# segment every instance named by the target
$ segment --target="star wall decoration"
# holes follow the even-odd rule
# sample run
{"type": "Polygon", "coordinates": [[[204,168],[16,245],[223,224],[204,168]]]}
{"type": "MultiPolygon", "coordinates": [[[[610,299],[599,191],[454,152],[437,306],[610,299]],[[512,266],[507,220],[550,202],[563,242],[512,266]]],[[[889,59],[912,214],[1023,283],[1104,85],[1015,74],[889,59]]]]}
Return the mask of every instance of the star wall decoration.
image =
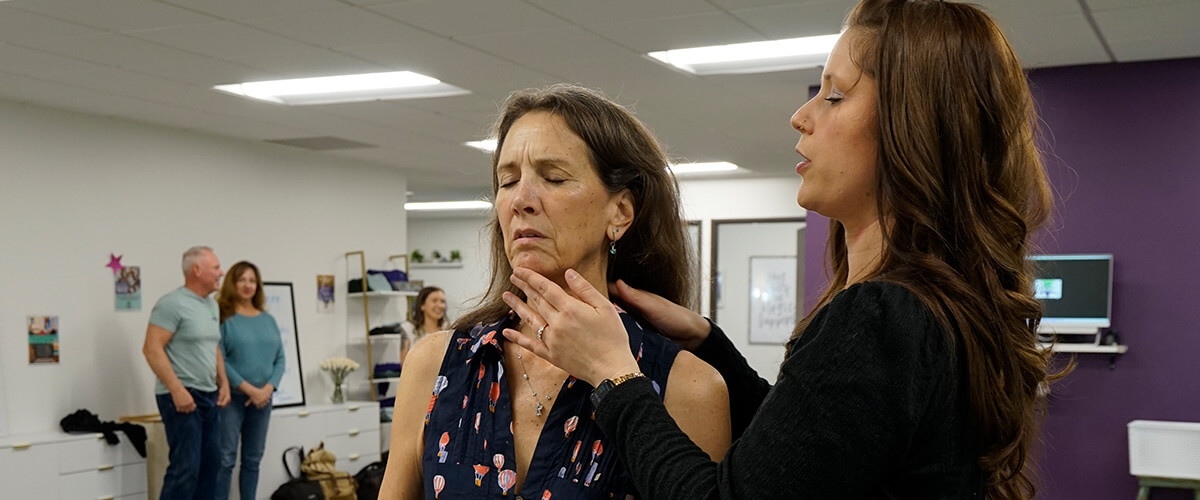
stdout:
{"type": "Polygon", "coordinates": [[[110,253],[110,262],[104,267],[110,267],[115,275],[121,271],[125,267],[121,262],[122,256],[117,256],[110,253]]]}

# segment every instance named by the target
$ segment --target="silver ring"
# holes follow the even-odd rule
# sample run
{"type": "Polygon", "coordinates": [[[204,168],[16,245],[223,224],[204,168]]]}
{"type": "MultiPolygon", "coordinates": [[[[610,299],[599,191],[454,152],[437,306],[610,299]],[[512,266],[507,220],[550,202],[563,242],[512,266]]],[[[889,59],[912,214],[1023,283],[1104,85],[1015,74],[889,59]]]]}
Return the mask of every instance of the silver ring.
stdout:
{"type": "Polygon", "coordinates": [[[537,340],[542,341],[543,332],[548,326],[548,324],[545,324],[538,329],[536,334],[537,340]]]}

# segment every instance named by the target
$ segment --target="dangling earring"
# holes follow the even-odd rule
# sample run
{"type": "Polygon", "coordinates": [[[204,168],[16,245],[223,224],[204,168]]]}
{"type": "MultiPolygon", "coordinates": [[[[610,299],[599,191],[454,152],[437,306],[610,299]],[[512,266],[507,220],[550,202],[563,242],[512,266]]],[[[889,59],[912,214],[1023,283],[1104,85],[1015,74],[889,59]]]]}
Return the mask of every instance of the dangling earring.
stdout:
{"type": "Polygon", "coordinates": [[[620,230],[619,228],[614,229],[614,234],[610,242],[610,255],[615,255],[617,251],[615,243],[620,230]]]}

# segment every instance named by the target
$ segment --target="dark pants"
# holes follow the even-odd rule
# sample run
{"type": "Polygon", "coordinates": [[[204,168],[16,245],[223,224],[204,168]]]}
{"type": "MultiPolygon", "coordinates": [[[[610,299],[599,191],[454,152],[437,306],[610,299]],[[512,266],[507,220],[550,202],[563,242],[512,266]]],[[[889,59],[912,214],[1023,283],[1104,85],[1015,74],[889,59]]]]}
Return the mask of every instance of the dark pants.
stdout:
{"type": "Polygon", "coordinates": [[[257,490],[260,463],[263,456],[272,410],[272,406],[270,402],[262,409],[246,404],[249,398],[241,392],[234,390],[230,404],[219,410],[222,455],[221,466],[216,485],[216,500],[229,499],[233,469],[237,461],[240,441],[241,458],[238,481],[240,498],[244,500],[258,499],[257,490]]]}
{"type": "Polygon", "coordinates": [[[211,500],[215,494],[214,488],[220,464],[220,439],[218,429],[218,408],[216,404],[217,392],[205,392],[187,388],[197,407],[192,413],[178,413],[170,394],[158,394],[156,398],[169,447],[169,463],[163,482],[160,500],[211,500]]]}

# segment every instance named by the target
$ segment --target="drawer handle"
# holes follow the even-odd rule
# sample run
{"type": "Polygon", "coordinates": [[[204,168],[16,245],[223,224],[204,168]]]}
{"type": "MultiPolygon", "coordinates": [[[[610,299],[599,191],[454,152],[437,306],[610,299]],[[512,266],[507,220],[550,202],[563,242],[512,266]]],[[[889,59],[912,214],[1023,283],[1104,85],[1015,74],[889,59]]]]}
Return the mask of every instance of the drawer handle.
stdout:
{"type": "Polygon", "coordinates": [[[22,450],[30,448],[32,445],[32,443],[17,443],[12,445],[13,450],[22,450]]]}
{"type": "Polygon", "coordinates": [[[300,417],[306,417],[310,415],[309,411],[302,411],[298,413],[299,418],[300,417]]]}
{"type": "Polygon", "coordinates": [[[98,466],[97,470],[102,472],[104,471],[108,471],[114,469],[114,465],[106,465],[102,466],[98,466]]]}
{"type": "Polygon", "coordinates": [[[358,435],[360,431],[357,429],[350,429],[348,432],[350,436],[354,436],[358,435]]]}
{"type": "Polygon", "coordinates": [[[351,453],[348,457],[350,461],[355,461],[359,459],[360,455],[361,454],[355,453],[351,453]]]}
{"type": "Polygon", "coordinates": [[[349,405],[348,411],[353,412],[357,411],[359,408],[359,406],[357,405],[351,405],[350,407],[349,405]]]}

